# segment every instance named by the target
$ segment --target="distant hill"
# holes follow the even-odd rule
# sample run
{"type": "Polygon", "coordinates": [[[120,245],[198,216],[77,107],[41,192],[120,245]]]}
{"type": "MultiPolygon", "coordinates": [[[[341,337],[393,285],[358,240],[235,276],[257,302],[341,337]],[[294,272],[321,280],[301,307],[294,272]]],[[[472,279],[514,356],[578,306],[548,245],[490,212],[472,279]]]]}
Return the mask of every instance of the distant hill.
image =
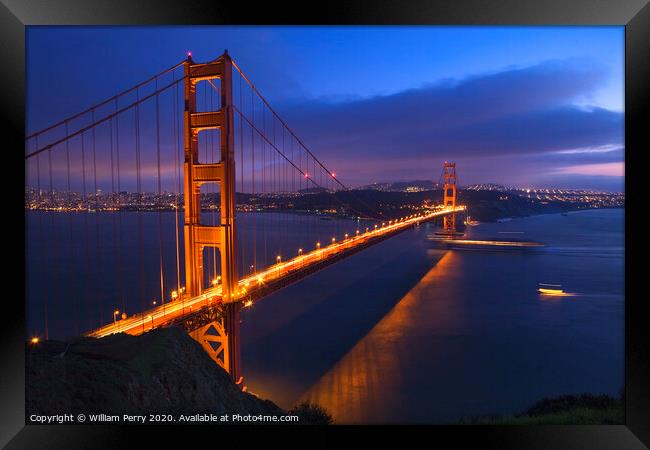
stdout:
{"type": "MultiPolygon", "coordinates": [[[[411,192],[397,191],[387,191],[372,189],[356,189],[336,192],[315,192],[309,195],[292,196],[258,197],[253,202],[261,207],[278,210],[321,211],[351,217],[370,217],[389,220],[411,214],[421,210],[422,206],[442,203],[442,189],[411,192]]],[[[589,208],[588,204],[577,202],[543,201],[507,192],[484,190],[462,190],[458,190],[458,202],[467,205],[469,214],[474,219],[480,221],[494,221],[506,217],[518,217],[546,213],[561,212],[589,208]]],[[[250,195],[246,200],[251,201],[250,195]]]]}
{"type": "Polygon", "coordinates": [[[441,185],[431,180],[414,180],[410,181],[404,181],[380,183],[375,183],[357,188],[357,190],[372,190],[387,191],[404,192],[422,190],[429,190],[440,189],[441,185]]]}

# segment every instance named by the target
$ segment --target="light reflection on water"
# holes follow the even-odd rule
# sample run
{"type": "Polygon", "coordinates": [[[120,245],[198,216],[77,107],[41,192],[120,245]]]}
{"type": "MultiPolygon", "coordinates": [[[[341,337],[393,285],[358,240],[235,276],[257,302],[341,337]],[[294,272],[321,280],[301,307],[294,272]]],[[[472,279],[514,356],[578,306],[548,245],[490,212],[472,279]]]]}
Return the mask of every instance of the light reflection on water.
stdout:
{"type": "MultiPolygon", "coordinates": [[[[448,277],[454,268],[454,262],[457,258],[453,252],[446,252],[433,268],[426,274],[414,288],[405,295],[389,313],[307,392],[301,397],[301,401],[307,401],[319,404],[332,413],[338,423],[365,423],[386,420],[388,416],[383,411],[392,407],[382,400],[382,392],[398,390],[401,383],[405,381],[404,370],[411,370],[404,366],[401,356],[410,351],[405,336],[407,330],[414,330],[421,326],[419,319],[421,315],[434,316],[440,314],[435,299],[428,297],[424,287],[448,277]]],[[[429,318],[423,319],[429,324],[429,318]]]]}
{"type": "Polygon", "coordinates": [[[243,356],[246,381],[252,390],[286,407],[301,400],[313,400],[330,410],[338,423],[453,423],[466,416],[519,413],[543,397],[565,394],[587,393],[618,395],[623,385],[624,281],[622,209],[533,217],[495,224],[484,224],[468,229],[469,238],[489,239],[498,237],[500,231],[523,231],[524,238],[542,242],[545,247],[528,251],[462,251],[436,248],[424,239],[433,229],[407,232],[312,277],[296,287],[281,292],[259,304],[256,313],[245,318],[243,356]],[[537,293],[538,283],[561,284],[566,291],[578,295],[550,298],[537,293]],[[300,310],[289,319],[281,319],[284,311],[300,310]],[[278,319],[282,325],[275,328],[267,323],[278,319]],[[261,326],[267,333],[252,331],[261,326]]]}

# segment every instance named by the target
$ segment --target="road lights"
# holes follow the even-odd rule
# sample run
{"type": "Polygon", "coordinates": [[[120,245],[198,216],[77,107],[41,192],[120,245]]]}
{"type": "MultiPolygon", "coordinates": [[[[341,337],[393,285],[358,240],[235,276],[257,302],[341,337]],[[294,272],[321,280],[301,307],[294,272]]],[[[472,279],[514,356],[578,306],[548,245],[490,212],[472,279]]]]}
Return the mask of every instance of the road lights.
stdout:
{"type": "Polygon", "coordinates": [[[115,326],[116,324],[117,316],[118,316],[120,312],[118,311],[120,310],[115,310],[113,314],[114,324],[115,326]]]}

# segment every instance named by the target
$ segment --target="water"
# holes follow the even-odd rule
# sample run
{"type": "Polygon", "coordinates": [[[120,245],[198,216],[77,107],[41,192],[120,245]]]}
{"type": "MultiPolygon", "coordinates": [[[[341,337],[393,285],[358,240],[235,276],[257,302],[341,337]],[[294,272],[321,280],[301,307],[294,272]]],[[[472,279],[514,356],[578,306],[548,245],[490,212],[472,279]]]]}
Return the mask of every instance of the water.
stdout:
{"type": "Polygon", "coordinates": [[[337,423],[446,423],[477,415],[518,413],[545,396],[585,392],[618,395],[624,384],[624,283],[623,210],[601,210],[533,217],[467,228],[470,238],[512,238],[508,231],[517,231],[517,238],[541,241],[546,247],[531,252],[440,250],[425,241],[428,227],[412,230],[368,250],[263,301],[245,315],[243,329],[243,365],[250,389],[286,407],[302,399],[317,402],[332,412],[337,423]],[[560,284],[572,297],[541,297],[536,291],[538,282],[560,284]]]}
{"type": "MultiPolygon", "coordinates": [[[[242,365],[248,389],[287,408],[301,400],[315,401],[330,410],[338,423],[445,423],[476,415],[519,412],[544,396],[585,392],[618,395],[623,386],[624,286],[624,210],[594,210],[558,215],[545,215],[467,228],[470,239],[528,239],[544,243],[545,247],[529,251],[448,250],[437,248],[425,237],[436,229],[427,225],[407,231],[336,264],[255,304],[242,315],[242,365]],[[564,290],[576,295],[565,297],[541,297],[536,290],[538,283],[562,284],[564,290]]],[[[111,319],[116,290],[122,292],[131,310],[138,310],[137,279],[140,265],[136,241],[142,228],[147,299],[160,293],[158,213],[124,213],[122,220],[122,257],[118,264],[112,252],[114,214],[28,214],[28,333],[42,331],[44,300],[49,299],[49,335],[111,319]],[[117,273],[122,274],[122,286],[105,285],[117,273]],[[98,226],[99,232],[75,241],[74,237],[98,226]],[[69,275],[77,270],[87,275],[84,281],[69,275]],[[73,240],[68,236],[71,223],[73,240]]],[[[313,248],[315,237],[325,243],[332,236],[354,231],[358,225],[355,221],[321,221],[317,217],[267,214],[239,214],[242,242],[254,239],[273,247],[265,259],[271,262],[277,252],[294,255],[298,247],[313,248]],[[266,237],[253,233],[254,229],[267,229],[266,237]]],[[[175,241],[165,242],[163,256],[166,262],[175,262],[175,241]]],[[[163,228],[174,230],[174,214],[162,213],[163,228]]],[[[252,257],[252,246],[243,247],[242,272],[252,257]]],[[[170,284],[177,283],[174,264],[163,275],[170,284]]]]}
{"type": "MultiPolygon", "coordinates": [[[[179,285],[185,285],[185,274],[183,258],[183,214],[179,214],[179,249],[180,275],[177,270],[176,231],[176,220],[173,212],[138,212],[54,213],[31,211],[26,213],[26,270],[27,332],[29,336],[60,338],[74,336],[112,321],[115,309],[130,315],[153,306],[153,300],[160,306],[161,292],[161,258],[163,263],[162,278],[162,291],[167,302],[179,285]]],[[[362,231],[369,225],[361,221],[342,219],[322,220],[322,216],[266,212],[262,213],[237,213],[238,248],[238,269],[240,274],[249,274],[274,264],[279,254],[284,260],[297,255],[299,247],[306,252],[315,248],[317,241],[326,246],[334,235],[341,240],[345,233],[353,234],[360,226],[362,231]]],[[[209,247],[204,252],[204,285],[209,285],[211,279],[220,272],[219,256],[209,247]]],[[[210,212],[203,212],[202,223],[210,225],[216,223],[217,215],[210,212]]]]}

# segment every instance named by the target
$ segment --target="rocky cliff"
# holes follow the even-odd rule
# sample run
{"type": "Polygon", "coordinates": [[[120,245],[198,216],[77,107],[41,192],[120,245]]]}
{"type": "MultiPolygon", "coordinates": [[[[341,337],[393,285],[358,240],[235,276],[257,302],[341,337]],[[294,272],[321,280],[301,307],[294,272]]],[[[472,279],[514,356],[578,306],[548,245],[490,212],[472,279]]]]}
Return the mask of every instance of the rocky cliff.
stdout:
{"type": "Polygon", "coordinates": [[[210,413],[217,414],[286,414],[272,402],[241,391],[230,379],[227,373],[206,354],[199,344],[177,327],[157,329],[139,336],[120,334],[99,339],[83,338],[69,342],[49,341],[28,345],[26,352],[26,414],[95,414],[149,414],[153,413],[180,414],[210,413]]]}

